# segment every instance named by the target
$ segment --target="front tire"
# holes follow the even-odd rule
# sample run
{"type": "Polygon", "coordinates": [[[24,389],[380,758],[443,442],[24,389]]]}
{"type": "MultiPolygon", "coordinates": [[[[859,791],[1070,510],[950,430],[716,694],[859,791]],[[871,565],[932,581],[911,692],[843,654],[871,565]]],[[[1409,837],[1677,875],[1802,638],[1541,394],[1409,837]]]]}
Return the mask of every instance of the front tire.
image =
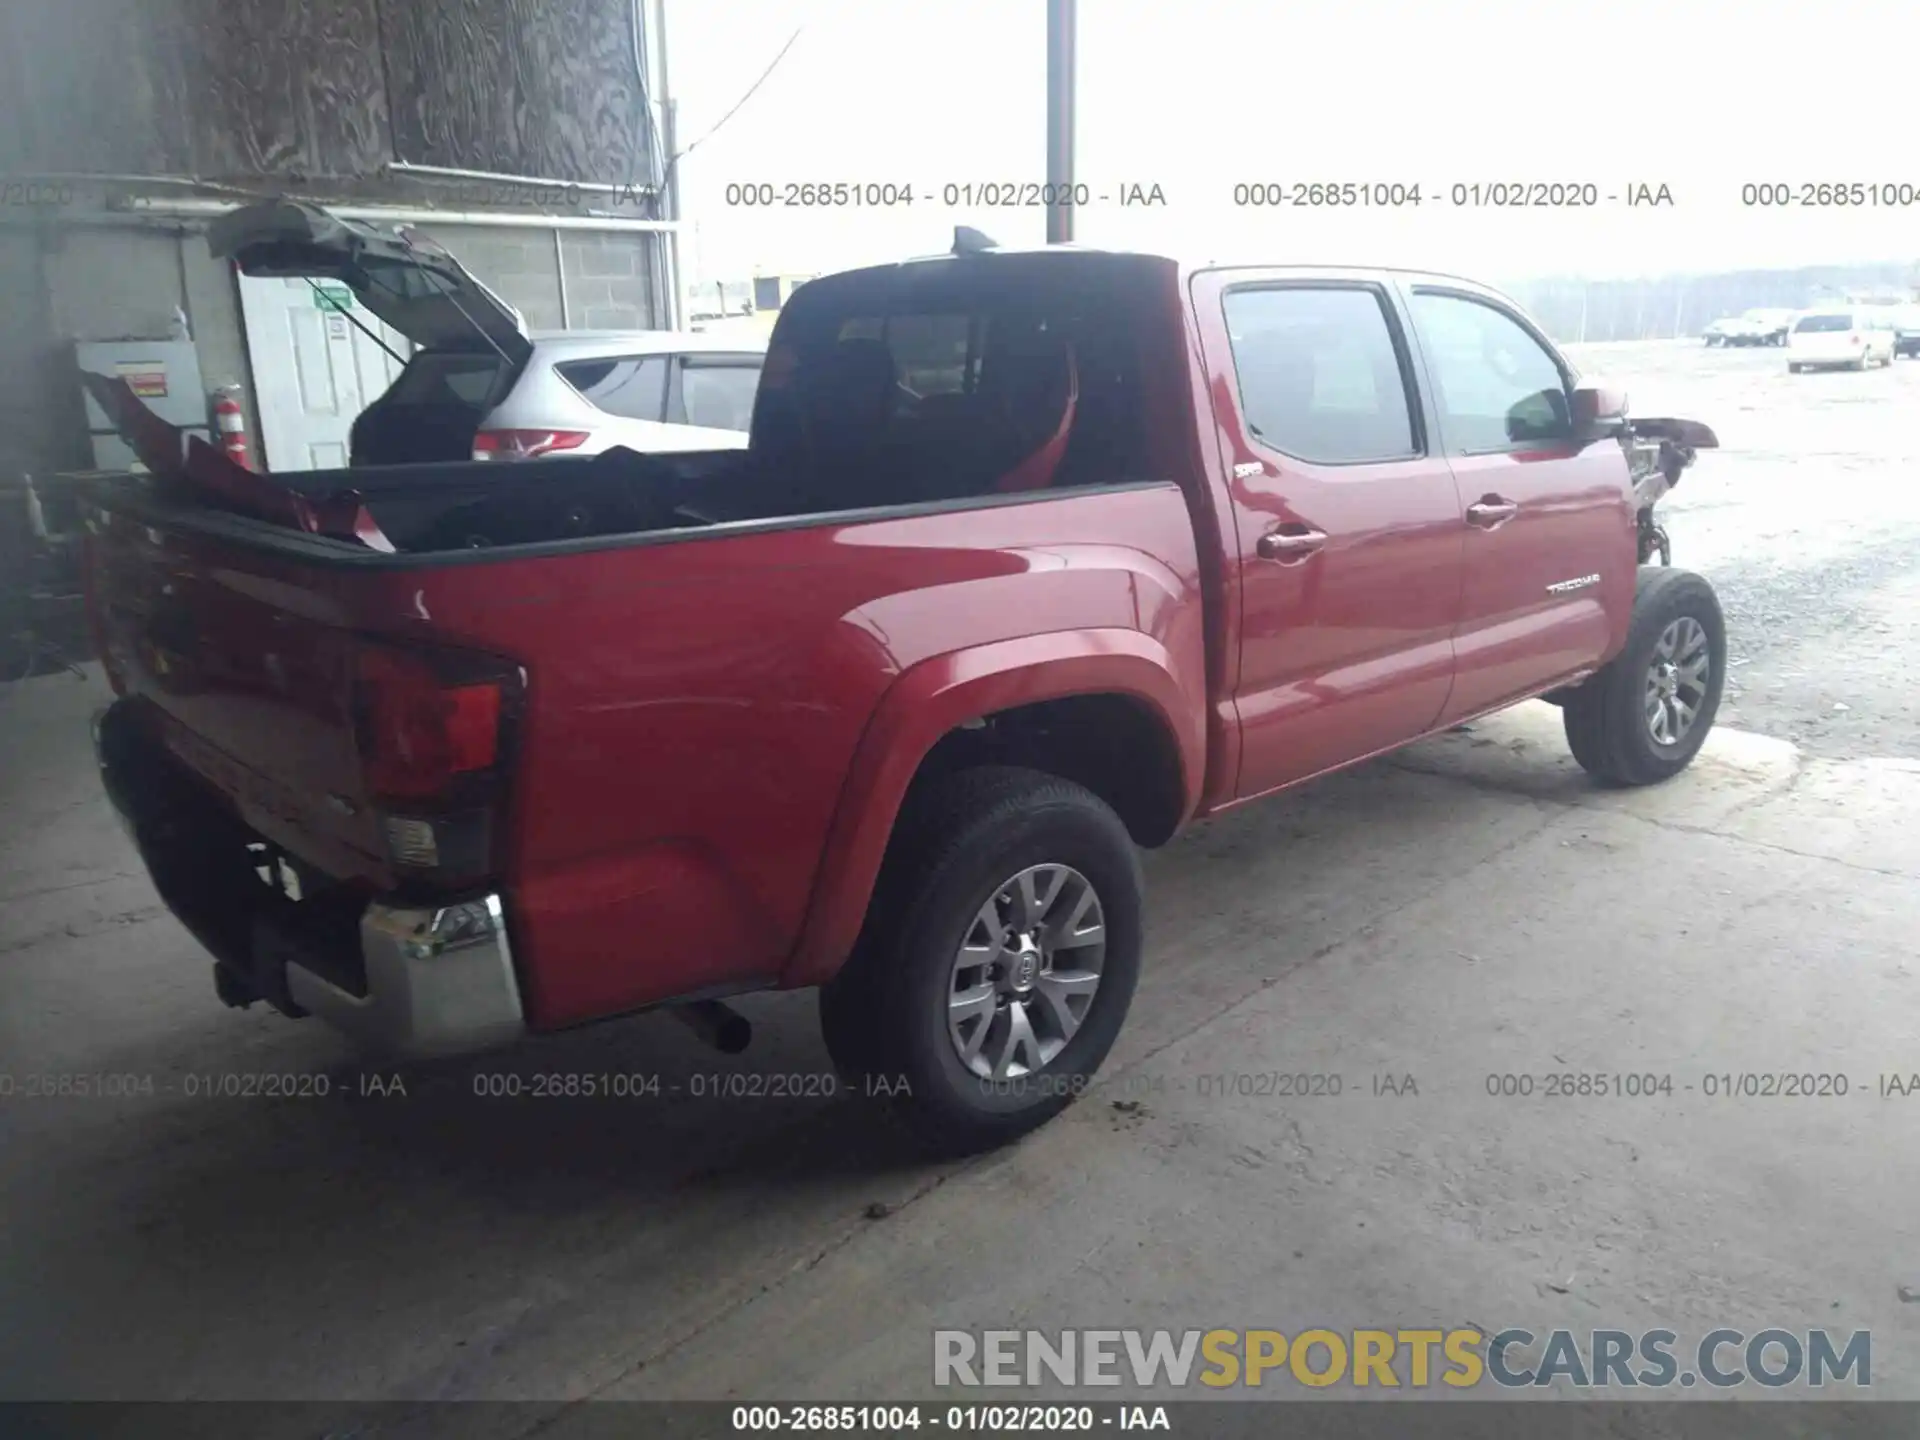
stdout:
{"type": "Polygon", "coordinates": [[[1083,1093],[1122,1028],[1137,981],[1142,949],[1142,882],[1137,852],[1119,816],[1086,788],[1038,771],[992,765],[937,779],[910,797],[896,829],[855,958],[821,993],[823,1031],[837,1066],[852,1076],[866,1075],[918,1137],[943,1154],[965,1154],[1003,1145],[1041,1126],[1083,1093]]]}
{"type": "Polygon", "coordinates": [[[1570,694],[1563,708],[1563,726],[1576,762],[1603,784],[1626,787],[1653,784],[1670,778],[1691,764],[1711,728],[1724,688],[1726,645],[1724,617],[1711,585],[1693,572],[1665,568],[1640,570],[1628,641],[1620,654],[1570,694]]]}

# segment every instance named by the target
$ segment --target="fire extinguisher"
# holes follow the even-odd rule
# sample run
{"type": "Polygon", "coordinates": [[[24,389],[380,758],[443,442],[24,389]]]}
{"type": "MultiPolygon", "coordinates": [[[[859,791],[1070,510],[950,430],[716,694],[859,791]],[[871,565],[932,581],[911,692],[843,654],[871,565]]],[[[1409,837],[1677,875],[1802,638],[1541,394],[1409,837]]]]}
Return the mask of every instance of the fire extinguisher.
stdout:
{"type": "Polygon", "coordinates": [[[243,408],[240,401],[240,386],[228,385],[219,388],[215,393],[213,413],[224,451],[229,459],[243,468],[252,469],[243,408]]]}

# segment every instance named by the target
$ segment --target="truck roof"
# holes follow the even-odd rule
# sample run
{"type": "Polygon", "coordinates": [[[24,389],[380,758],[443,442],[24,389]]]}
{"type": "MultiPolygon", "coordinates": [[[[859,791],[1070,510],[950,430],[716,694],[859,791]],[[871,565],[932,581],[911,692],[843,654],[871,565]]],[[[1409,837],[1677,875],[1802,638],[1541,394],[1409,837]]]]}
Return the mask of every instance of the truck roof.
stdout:
{"type": "Polygon", "coordinates": [[[1226,258],[1181,256],[1164,252],[1070,242],[1061,244],[1022,246],[997,246],[961,254],[948,253],[911,257],[898,261],[882,262],[820,277],[824,279],[917,266],[990,262],[997,258],[1015,258],[1048,255],[1078,255],[1136,259],[1161,262],[1187,273],[1220,269],[1292,270],[1316,274],[1328,273],[1390,275],[1457,284],[1480,290],[1494,290],[1486,282],[1449,272],[1404,265],[1360,265],[1336,261],[1293,261],[1279,262],[1242,257],[1226,258]]]}

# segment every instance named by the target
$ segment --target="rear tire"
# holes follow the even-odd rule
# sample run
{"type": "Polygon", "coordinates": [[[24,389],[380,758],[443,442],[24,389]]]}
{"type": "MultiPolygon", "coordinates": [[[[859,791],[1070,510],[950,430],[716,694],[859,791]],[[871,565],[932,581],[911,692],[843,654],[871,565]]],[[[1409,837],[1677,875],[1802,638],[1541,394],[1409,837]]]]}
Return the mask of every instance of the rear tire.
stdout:
{"type": "Polygon", "coordinates": [[[1641,569],[1628,639],[1621,653],[1569,695],[1563,707],[1563,726],[1575,761],[1604,785],[1643,786],[1671,778],[1689,765],[1710,731],[1722,695],[1726,665],[1725,624],[1716,595],[1704,578],[1682,569],[1641,569]]]}
{"type": "Polygon", "coordinates": [[[1788,368],[1789,374],[1798,374],[1802,372],[1803,366],[1795,362],[1789,362],[1788,368]]]}
{"type": "Polygon", "coordinates": [[[1137,852],[1119,816],[1090,790],[1042,772],[993,765],[942,777],[911,796],[899,819],[855,957],[821,993],[822,1031],[837,1065],[852,1078],[866,1076],[919,1138],[943,1154],[964,1154],[1003,1145],[1041,1126],[1083,1093],[1122,1028],[1137,981],[1142,947],[1142,882],[1137,852]]]}

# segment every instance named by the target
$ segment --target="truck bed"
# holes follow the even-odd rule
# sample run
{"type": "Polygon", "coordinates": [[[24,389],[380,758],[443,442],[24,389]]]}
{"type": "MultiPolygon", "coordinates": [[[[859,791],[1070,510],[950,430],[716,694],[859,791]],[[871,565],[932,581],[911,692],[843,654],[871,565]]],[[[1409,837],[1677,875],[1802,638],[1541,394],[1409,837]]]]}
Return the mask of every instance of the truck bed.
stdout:
{"type": "MultiPolygon", "coordinates": [[[[777,486],[743,484],[737,458],[675,457],[659,490],[639,494],[629,466],[557,460],[506,467],[444,466],[351,475],[396,549],[391,553],[157,495],[131,482],[94,491],[89,565],[102,650],[115,683],[149,718],[152,736],[258,837],[331,878],[379,895],[399,886],[360,773],[351,678],[356,647],[369,641],[482,654],[518,665],[525,679],[502,848],[510,927],[531,1024],[554,1027],[709,989],[775,984],[800,935],[821,855],[863,734],[886,692],[918,667],[962,649],[1043,644],[1049,632],[1115,633],[1165,653],[1191,688],[1191,716],[1206,709],[1198,564],[1185,495],[1169,480],[797,516],[778,513],[777,486]]],[[[338,477],[310,476],[301,487],[315,492],[338,477]]]]}

